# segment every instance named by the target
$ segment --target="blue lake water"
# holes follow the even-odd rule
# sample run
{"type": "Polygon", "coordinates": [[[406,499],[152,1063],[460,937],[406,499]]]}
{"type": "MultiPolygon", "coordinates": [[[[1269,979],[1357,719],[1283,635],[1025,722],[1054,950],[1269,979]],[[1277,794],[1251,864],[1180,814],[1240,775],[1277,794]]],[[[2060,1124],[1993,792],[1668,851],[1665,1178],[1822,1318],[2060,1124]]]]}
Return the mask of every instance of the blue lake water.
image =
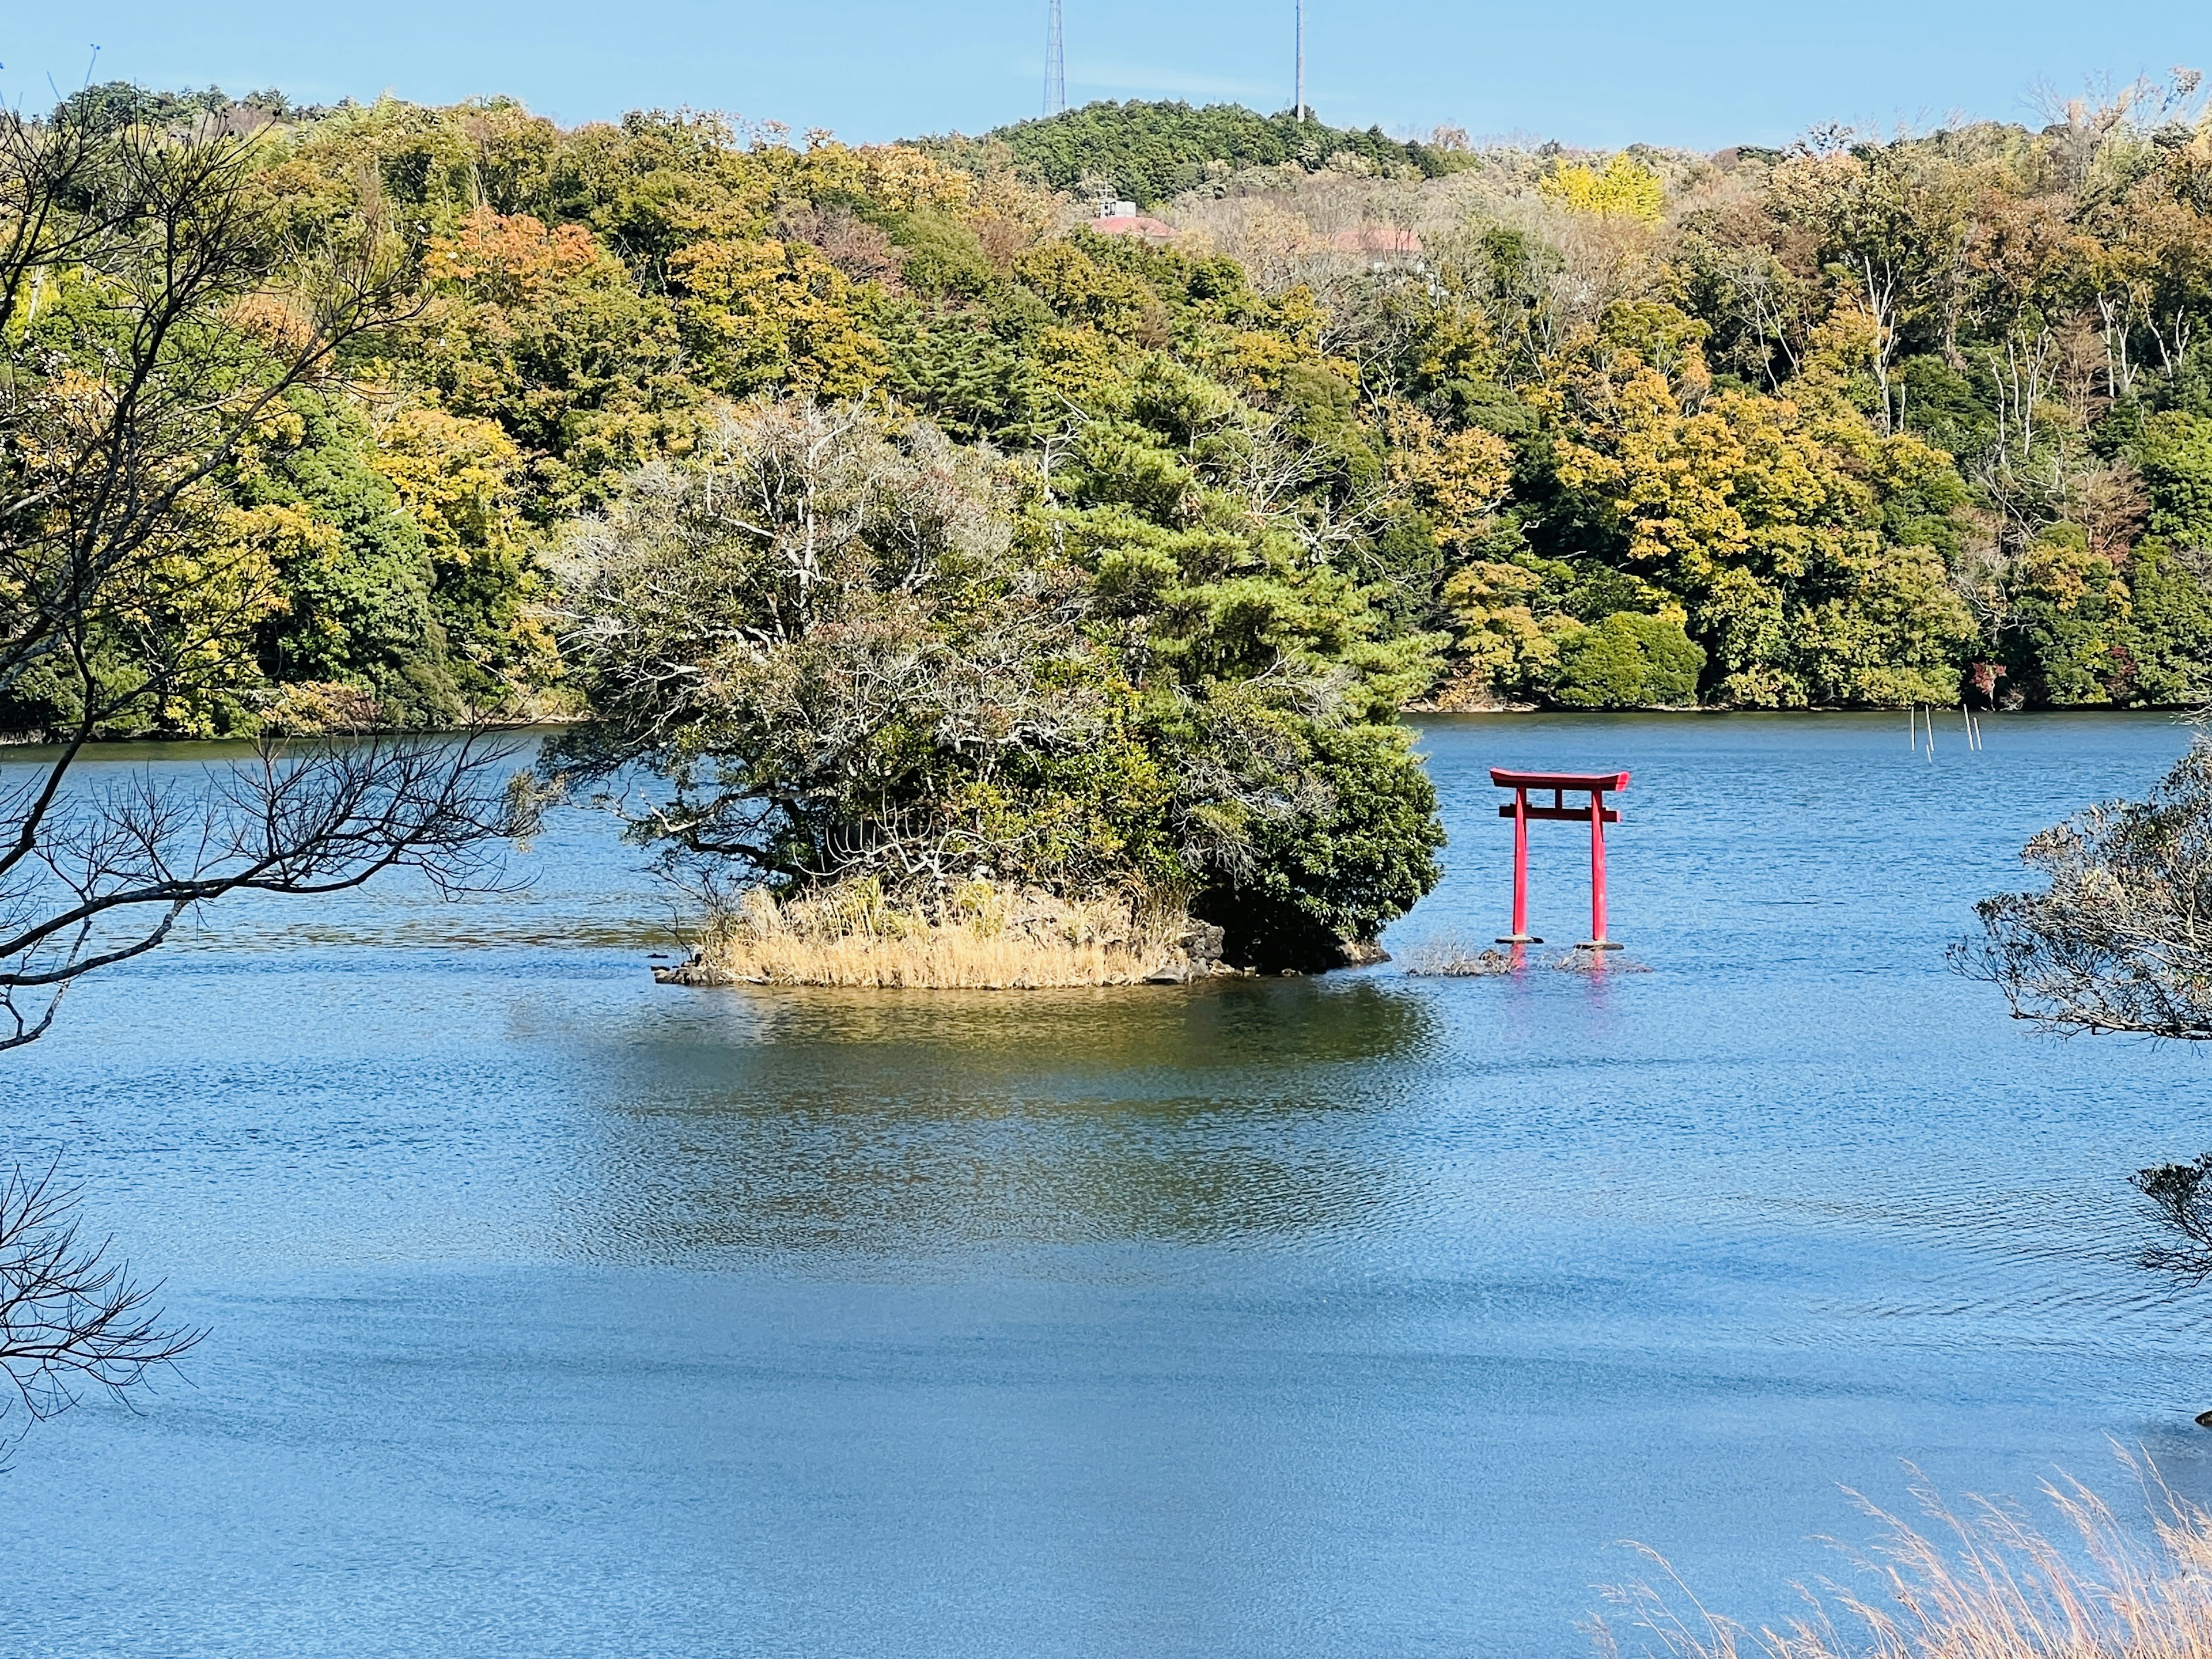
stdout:
{"type": "MultiPolygon", "coordinates": [[[[210,1337],[136,1412],[98,1403],[33,1432],[0,1484],[0,1632],[19,1656],[884,1656],[883,1659],[1580,1654],[1595,1585],[1635,1575],[1624,1538],[1662,1549],[1711,1604],[1755,1618],[1790,1609],[1790,1580],[1841,1568],[1816,1535],[1859,1531],[1841,1486],[1898,1502],[1908,1457],[1947,1487],[2027,1495],[2056,1468],[2114,1481],[2111,1442],[2145,1445],[2184,1492],[2212,1497],[2212,1291],[2179,1297],[2136,1268],[2128,1170],[2212,1147],[2212,1092],[2194,1049],[2036,1036],[1941,960],[1979,896],[2019,882],[2025,836],[2091,799],[2146,789],[2186,744],[2163,718],[1993,717],[1980,752],[1941,724],[1929,761],[1893,717],[1464,718],[1424,728],[1451,837],[1447,881],[1386,942],[1504,932],[1510,845],[1487,766],[1632,770],[1611,850],[1613,933],[1651,972],[1424,980],[1394,965],[1319,978],[1002,995],[678,990],[646,975],[668,904],[600,818],[571,814],[516,863],[529,892],[448,906],[398,888],[303,907],[220,908],[174,947],[82,987],[49,1041],[0,1061],[7,1152],[80,1176],[93,1218],[210,1337]]],[[[1571,825],[1535,825],[1533,923],[1557,941],[1583,934],[1586,838],[1571,825]]]]}

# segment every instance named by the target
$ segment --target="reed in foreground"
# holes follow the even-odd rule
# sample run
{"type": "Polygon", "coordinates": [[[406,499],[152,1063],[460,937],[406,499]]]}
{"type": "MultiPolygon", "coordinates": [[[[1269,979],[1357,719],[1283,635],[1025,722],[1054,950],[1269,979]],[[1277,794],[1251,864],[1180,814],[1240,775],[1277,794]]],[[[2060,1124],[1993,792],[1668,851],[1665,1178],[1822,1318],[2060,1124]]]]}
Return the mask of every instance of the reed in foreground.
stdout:
{"type": "Polygon", "coordinates": [[[1590,1626],[1601,1654],[1663,1654],[1679,1659],[1735,1659],[1748,1654],[1775,1659],[2212,1659],[2212,1514],[2174,1495],[2148,1465],[2123,1456],[2147,1496],[2146,1522],[2130,1528],[2096,1494],[2070,1477],[2042,1488],[2056,1522],[2042,1530],[2015,1504],[1974,1498],[1957,1510],[1923,1481],[1913,1486],[1923,1516],[1917,1526],[1851,1495],[1882,1530],[1866,1555],[1849,1554],[1874,1588],[1868,1591],[1824,1580],[1817,1591],[1797,1585],[1808,1610],[1782,1629],[1750,1627],[1708,1610],[1656,1553],[1640,1550],[1658,1571],[1662,1588],[1644,1581],[1607,1590],[1620,1625],[1599,1618],[1590,1626]]]}

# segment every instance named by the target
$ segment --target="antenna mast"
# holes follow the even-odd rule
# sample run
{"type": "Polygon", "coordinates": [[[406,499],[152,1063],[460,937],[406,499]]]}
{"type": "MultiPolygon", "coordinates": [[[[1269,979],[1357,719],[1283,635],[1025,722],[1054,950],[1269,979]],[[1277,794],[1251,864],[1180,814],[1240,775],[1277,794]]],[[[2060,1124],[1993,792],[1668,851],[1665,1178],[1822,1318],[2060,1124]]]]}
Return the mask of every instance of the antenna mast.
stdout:
{"type": "MultiPolygon", "coordinates": [[[[1306,118],[1306,108],[1304,93],[1304,0],[1296,0],[1295,59],[1295,118],[1302,125],[1306,118]]],[[[1054,0],[1056,12],[1059,0],[1054,0]]]]}
{"type": "Polygon", "coordinates": [[[1047,117],[1063,112],[1066,106],[1064,52],[1063,0],[1050,0],[1043,108],[1043,114],[1047,117]]]}

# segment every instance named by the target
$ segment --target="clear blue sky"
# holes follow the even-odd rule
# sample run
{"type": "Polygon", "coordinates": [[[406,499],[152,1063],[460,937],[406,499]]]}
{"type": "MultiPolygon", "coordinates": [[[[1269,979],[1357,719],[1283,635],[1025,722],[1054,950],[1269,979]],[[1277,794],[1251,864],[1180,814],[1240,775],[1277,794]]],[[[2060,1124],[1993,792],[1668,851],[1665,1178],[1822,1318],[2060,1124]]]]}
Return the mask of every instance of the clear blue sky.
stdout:
{"type": "MultiPolygon", "coordinates": [[[[958,128],[970,132],[1038,112],[1046,0],[802,0],[773,5],[746,0],[383,0],[343,5],[306,0],[84,0],[0,6],[0,94],[23,105],[47,103],[46,81],[76,85],[97,41],[97,76],[161,86],[282,87],[305,102],[392,93],[427,102],[503,91],[568,124],[653,104],[718,108],[867,141],[958,128]]],[[[2124,80],[2181,63],[2212,68],[2212,9],[2179,0],[2084,5],[2050,0],[1870,0],[1824,8],[1722,0],[1695,7],[1627,0],[1480,6],[1442,0],[1309,0],[1308,98],[1332,122],[1405,130],[1450,120],[1479,135],[1534,134],[1580,144],[1779,143],[1817,121],[1938,123],[1954,113],[2025,119],[2039,82],[2072,90],[2100,74],[2124,80]]],[[[1290,98],[1291,0],[1066,0],[1069,99],[1173,96],[1281,108],[1290,98]]]]}

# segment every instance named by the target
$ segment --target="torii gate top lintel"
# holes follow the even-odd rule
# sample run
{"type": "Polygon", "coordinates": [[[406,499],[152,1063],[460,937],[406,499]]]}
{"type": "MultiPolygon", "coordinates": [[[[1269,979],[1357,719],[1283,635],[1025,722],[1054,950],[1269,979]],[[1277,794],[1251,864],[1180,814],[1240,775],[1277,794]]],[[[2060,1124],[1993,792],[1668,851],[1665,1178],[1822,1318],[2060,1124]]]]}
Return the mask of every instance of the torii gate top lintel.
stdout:
{"type": "Polygon", "coordinates": [[[1514,790],[1514,800],[1498,808],[1500,816],[1515,821],[1512,933],[1498,940],[1513,945],[1517,964],[1522,945],[1543,942],[1527,930],[1528,823],[1532,819],[1587,821],[1591,830],[1591,939],[1583,942],[1582,949],[1601,951],[1620,948],[1607,939],[1603,825],[1620,821],[1618,811],[1605,805],[1604,796],[1626,790],[1631,780],[1627,771],[1597,774],[1523,772],[1492,768],[1490,772],[1494,786],[1514,790]],[[1553,792],[1550,805],[1532,805],[1528,798],[1531,790],[1553,792]],[[1568,807],[1563,797],[1569,792],[1588,794],[1587,805],[1568,807]]]}
{"type": "Polygon", "coordinates": [[[1490,774],[1494,785],[1504,787],[1619,793],[1629,786],[1631,774],[1626,771],[1598,774],[1517,772],[1492,767],[1490,774]]]}

